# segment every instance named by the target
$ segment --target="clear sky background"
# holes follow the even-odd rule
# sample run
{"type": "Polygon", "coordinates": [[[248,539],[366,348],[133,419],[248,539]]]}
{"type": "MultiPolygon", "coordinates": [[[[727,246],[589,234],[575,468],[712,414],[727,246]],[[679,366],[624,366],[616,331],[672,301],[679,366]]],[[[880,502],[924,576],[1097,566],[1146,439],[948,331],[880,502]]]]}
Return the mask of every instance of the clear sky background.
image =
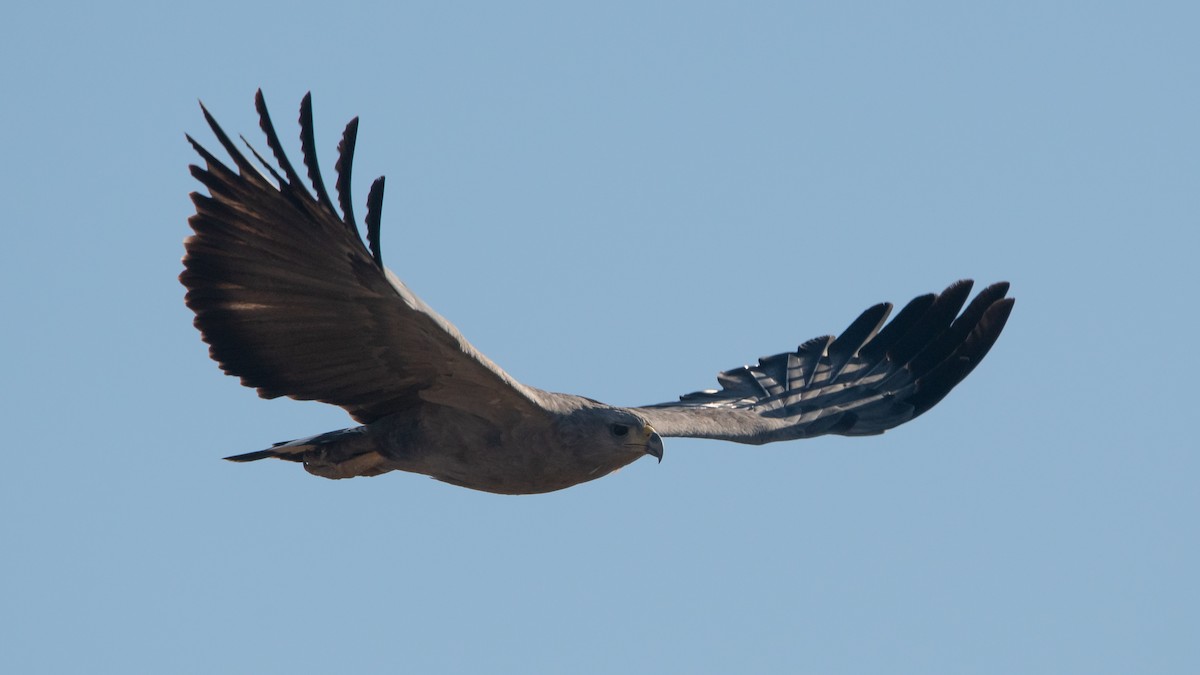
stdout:
{"type": "Polygon", "coordinates": [[[839,3],[275,3],[12,4],[0,22],[0,141],[3,467],[0,471],[0,672],[218,673],[441,672],[1200,673],[1200,507],[1195,354],[1200,161],[1200,12],[1194,2],[1039,2],[839,3]],[[202,98],[227,129],[261,144],[252,107],[260,86],[293,153],[297,102],[311,89],[326,172],[345,121],[361,115],[355,185],[360,212],[370,178],[387,174],[383,256],[398,276],[520,381],[618,404],[647,404],[713,385],[715,373],[844,327],[867,305],[938,290],[959,277],[1011,281],[1018,304],[1006,331],[980,368],[930,414],[878,438],[828,438],[758,447],[669,438],[662,465],[646,459],[602,480],[550,495],[512,498],[472,492],[407,473],[333,483],[276,461],[234,466],[219,457],[351,424],[344,412],[321,404],[260,400],[209,361],[177,283],[192,189],[185,131],[215,147],[195,101],[202,98]]]}

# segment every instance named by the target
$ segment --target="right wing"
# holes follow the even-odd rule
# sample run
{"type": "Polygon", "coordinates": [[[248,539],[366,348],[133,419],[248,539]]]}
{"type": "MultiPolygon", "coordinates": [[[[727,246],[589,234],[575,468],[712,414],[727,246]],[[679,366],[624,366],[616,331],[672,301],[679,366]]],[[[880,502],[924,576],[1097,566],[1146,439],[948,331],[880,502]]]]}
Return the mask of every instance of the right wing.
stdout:
{"type": "Polygon", "coordinates": [[[882,327],[892,307],[886,302],[865,310],[839,337],[827,336],[808,340],[795,351],[762,358],[756,366],[746,366],[718,374],[721,390],[706,390],[685,395],[678,401],[631,409],[646,418],[660,435],[711,438],[754,444],[811,437],[824,434],[875,435],[917,417],[937,403],[975,367],[999,337],[1015,301],[1006,297],[1008,283],[997,283],[981,291],[956,319],[970,292],[972,281],[959,281],[939,294],[927,294],[913,299],[886,327],[882,327]]]}

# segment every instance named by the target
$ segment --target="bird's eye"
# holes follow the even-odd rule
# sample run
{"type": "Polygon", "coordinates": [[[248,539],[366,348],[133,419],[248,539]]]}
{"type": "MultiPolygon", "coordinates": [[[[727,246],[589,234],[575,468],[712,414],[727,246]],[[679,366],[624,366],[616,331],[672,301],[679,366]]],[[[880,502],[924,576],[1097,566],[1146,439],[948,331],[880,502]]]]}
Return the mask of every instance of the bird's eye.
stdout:
{"type": "Polygon", "coordinates": [[[619,424],[610,424],[610,430],[613,435],[620,437],[627,435],[629,431],[629,427],[625,425],[619,424]]]}

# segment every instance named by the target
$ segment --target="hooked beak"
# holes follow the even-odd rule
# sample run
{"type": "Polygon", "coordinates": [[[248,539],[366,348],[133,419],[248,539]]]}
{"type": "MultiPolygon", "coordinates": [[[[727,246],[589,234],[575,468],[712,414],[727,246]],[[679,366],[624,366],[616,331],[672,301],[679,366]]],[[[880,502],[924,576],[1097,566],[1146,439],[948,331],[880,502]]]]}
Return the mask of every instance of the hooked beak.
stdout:
{"type": "Polygon", "coordinates": [[[654,456],[661,464],[664,448],[662,439],[652,426],[646,425],[645,430],[649,435],[646,442],[645,450],[646,454],[654,456]]]}

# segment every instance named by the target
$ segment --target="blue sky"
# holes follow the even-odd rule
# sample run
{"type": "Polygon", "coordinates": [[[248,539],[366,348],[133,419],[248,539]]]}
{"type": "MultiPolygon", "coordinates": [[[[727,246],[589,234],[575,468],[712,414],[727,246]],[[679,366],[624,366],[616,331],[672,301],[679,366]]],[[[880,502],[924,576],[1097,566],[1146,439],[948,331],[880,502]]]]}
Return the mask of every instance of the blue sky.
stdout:
{"type": "Polygon", "coordinates": [[[1200,606],[1194,356],[1200,132],[1200,14],[1192,3],[420,3],[264,3],[13,6],[0,26],[0,192],[3,196],[4,471],[0,471],[0,670],[7,672],[569,672],[1060,673],[1197,672],[1200,606]],[[288,141],[300,96],[314,92],[318,146],[329,172],[343,123],[360,114],[355,190],[362,201],[371,177],[387,174],[383,243],[388,266],[518,380],[623,405],[655,402],[713,384],[715,373],[841,328],[875,301],[901,302],[962,277],[1011,281],[1018,303],[1007,330],[982,366],[930,414],[878,438],[822,438],[760,447],[668,438],[664,463],[641,461],[607,478],[552,495],[511,498],[471,492],[410,474],[325,482],[283,463],[228,464],[219,457],[351,424],[338,408],[258,398],[209,362],[176,283],[192,189],[185,131],[214,146],[195,101],[202,99],[228,130],[259,142],[252,95],[261,86],[288,141]]]}

